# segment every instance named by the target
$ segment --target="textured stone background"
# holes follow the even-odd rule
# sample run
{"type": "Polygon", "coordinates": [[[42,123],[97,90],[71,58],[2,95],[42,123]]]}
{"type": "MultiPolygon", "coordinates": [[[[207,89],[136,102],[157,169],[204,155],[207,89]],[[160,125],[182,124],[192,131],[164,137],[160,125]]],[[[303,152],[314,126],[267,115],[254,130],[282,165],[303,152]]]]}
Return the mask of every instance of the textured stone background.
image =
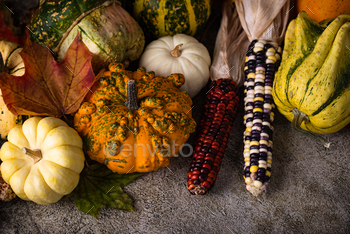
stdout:
{"type": "MultiPolygon", "coordinates": [[[[337,133],[326,135],[327,139],[332,142],[330,149],[325,149],[319,144],[292,131],[289,122],[280,114],[276,112],[272,172],[272,179],[266,193],[256,198],[246,191],[242,175],[243,167],[243,147],[242,136],[244,129],[243,122],[243,107],[241,102],[240,109],[233,126],[219,175],[215,186],[206,196],[191,196],[185,186],[190,159],[183,157],[173,158],[169,167],[143,175],[123,188],[134,200],[134,212],[121,211],[112,209],[102,209],[98,219],[78,211],[72,198],[61,200],[55,204],[44,206],[16,199],[8,203],[0,202],[0,233],[350,233],[350,177],[349,173],[350,157],[350,128],[346,128],[337,133]]],[[[217,31],[220,21],[219,14],[202,41],[212,53],[217,31]]],[[[193,99],[193,112],[195,120],[199,120],[208,86],[200,94],[193,99]]],[[[192,143],[195,136],[191,136],[188,142],[192,143]]]]}

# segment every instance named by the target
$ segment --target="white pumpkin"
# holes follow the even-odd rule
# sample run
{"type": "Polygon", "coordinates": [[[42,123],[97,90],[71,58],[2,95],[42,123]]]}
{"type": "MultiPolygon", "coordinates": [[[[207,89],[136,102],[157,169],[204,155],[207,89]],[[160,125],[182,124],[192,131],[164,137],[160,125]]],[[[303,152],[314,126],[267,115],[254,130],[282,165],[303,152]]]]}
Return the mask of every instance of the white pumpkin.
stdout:
{"type": "Polygon", "coordinates": [[[177,34],[173,36],[165,36],[153,41],[146,47],[144,52],[140,59],[139,66],[144,67],[150,71],[154,71],[157,76],[162,76],[166,77],[170,74],[177,73],[182,73],[185,78],[185,83],[179,90],[186,91],[190,94],[191,98],[198,94],[201,89],[207,84],[209,77],[209,68],[211,63],[211,59],[208,51],[206,47],[193,37],[183,34],[177,34]]]}
{"type": "Polygon", "coordinates": [[[2,160],[1,169],[3,179],[9,184],[18,197],[25,200],[30,200],[40,204],[48,204],[56,202],[64,196],[72,192],[79,182],[79,175],[84,166],[84,154],[82,149],[83,145],[82,139],[74,129],[70,127],[63,121],[57,118],[51,117],[42,118],[38,117],[32,117],[24,122],[23,125],[18,125],[9,132],[8,141],[4,143],[0,151],[0,159],[2,160]]]}
{"type": "MultiPolygon", "coordinates": [[[[9,41],[0,41],[0,51],[1,55],[0,62],[0,73],[3,72],[10,74],[14,76],[20,76],[24,75],[25,71],[24,63],[19,53],[23,50],[17,43],[9,41]]],[[[9,131],[18,124],[22,124],[22,116],[13,115],[8,109],[2,97],[1,89],[0,92],[0,137],[5,140],[9,131]]]]}

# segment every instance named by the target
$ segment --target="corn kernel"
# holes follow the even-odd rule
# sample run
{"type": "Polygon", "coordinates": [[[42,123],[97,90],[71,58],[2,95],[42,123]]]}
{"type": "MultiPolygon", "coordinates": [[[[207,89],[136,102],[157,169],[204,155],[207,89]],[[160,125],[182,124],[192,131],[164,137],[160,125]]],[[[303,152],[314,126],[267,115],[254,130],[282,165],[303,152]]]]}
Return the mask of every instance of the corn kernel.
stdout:
{"type": "Polygon", "coordinates": [[[254,165],[250,166],[250,172],[253,173],[257,172],[258,168],[258,166],[257,165],[254,165]]]}
{"type": "Polygon", "coordinates": [[[256,53],[260,51],[263,51],[263,48],[259,47],[257,47],[255,46],[253,50],[255,54],[256,53]]]}
{"type": "Polygon", "coordinates": [[[247,76],[248,80],[250,78],[255,78],[256,74],[255,76],[255,73],[249,73],[247,76]]]}
{"type": "Polygon", "coordinates": [[[251,141],[250,144],[250,146],[255,145],[259,146],[259,142],[257,141],[251,141]]]}
{"type": "Polygon", "coordinates": [[[258,47],[263,49],[264,47],[264,45],[266,42],[262,40],[257,42],[256,42],[254,46],[254,48],[258,47]]]}
{"type": "Polygon", "coordinates": [[[276,50],[272,47],[270,48],[266,51],[276,53],[276,50]]]}
{"type": "Polygon", "coordinates": [[[271,172],[270,171],[266,171],[265,175],[269,177],[271,177],[271,172]]]}
{"type": "Polygon", "coordinates": [[[254,101],[262,101],[263,103],[264,99],[263,97],[256,97],[255,96],[254,101]]]}
{"type": "Polygon", "coordinates": [[[273,55],[269,56],[266,58],[274,61],[275,64],[277,62],[277,58],[273,55]]]}
{"type": "Polygon", "coordinates": [[[254,108],[253,111],[253,113],[258,112],[263,112],[261,108],[254,108]]]}
{"type": "Polygon", "coordinates": [[[262,187],[263,184],[261,184],[263,183],[257,180],[256,179],[253,183],[254,186],[258,188],[262,187]]]}
{"type": "Polygon", "coordinates": [[[272,160],[271,159],[267,159],[267,161],[266,162],[270,164],[272,164],[272,160]]]}
{"type": "Polygon", "coordinates": [[[245,179],[245,183],[248,185],[249,185],[253,182],[252,181],[250,177],[246,177],[245,179]]]}
{"type": "Polygon", "coordinates": [[[266,59],[266,63],[269,64],[274,64],[275,63],[274,60],[270,59],[266,59]]]}

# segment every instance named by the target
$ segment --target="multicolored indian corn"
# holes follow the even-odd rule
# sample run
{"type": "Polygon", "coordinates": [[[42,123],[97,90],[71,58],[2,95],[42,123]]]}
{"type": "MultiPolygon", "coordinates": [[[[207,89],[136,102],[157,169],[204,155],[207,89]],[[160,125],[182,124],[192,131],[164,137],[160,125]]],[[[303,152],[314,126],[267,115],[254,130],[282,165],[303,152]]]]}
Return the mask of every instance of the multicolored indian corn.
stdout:
{"type": "Polygon", "coordinates": [[[272,96],[272,87],[275,74],[280,64],[281,56],[281,47],[277,48],[263,40],[252,41],[246,54],[245,73],[244,91],[245,95],[244,101],[245,109],[244,123],[246,127],[244,134],[244,177],[246,184],[247,190],[251,192],[253,195],[257,195],[264,191],[269,182],[271,175],[272,153],[273,141],[272,143],[273,129],[272,123],[274,119],[274,111],[275,107],[272,96]]]}
{"type": "Polygon", "coordinates": [[[191,193],[196,195],[201,194],[205,194],[209,189],[213,187],[217,177],[225,150],[232,124],[237,112],[239,102],[239,98],[236,94],[236,85],[231,79],[220,79],[212,82],[212,87],[206,97],[206,102],[204,112],[200,121],[198,129],[198,135],[194,144],[195,146],[193,157],[187,177],[187,185],[188,189],[191,193]]]}

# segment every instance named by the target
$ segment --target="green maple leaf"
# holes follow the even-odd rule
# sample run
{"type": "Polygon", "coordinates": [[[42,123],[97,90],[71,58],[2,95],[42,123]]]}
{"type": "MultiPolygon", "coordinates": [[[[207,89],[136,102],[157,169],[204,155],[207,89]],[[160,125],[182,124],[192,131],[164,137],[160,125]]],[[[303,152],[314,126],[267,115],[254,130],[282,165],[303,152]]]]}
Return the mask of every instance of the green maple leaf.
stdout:
{"type": "Polygon", "coordinates": [[[88,167],[85,167],[83,171],[80,175],[80,180],[78,185],[75,189],[69,196],[74,196],[75,202],[78,210],[98,218],[98,215],[101,209],[104,205],[110,208],[114,208],[122,210],[133,211],[133,203],[131,198],[123,190],[121,186],[124,186],[141,175],[143,173],[121,174],[114,173],[105,166],[100,164],[94,164],[88,167]]]}

